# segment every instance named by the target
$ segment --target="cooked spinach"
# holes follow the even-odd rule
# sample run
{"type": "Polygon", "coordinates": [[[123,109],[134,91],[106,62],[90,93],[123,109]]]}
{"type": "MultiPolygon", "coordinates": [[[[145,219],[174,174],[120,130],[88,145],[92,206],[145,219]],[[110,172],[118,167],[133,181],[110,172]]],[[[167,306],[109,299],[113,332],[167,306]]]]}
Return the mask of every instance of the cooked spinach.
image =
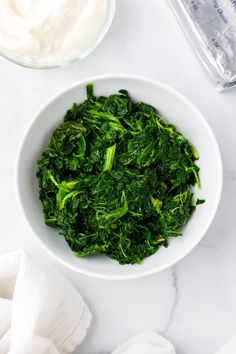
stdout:
{"type": "MultiPolygon", "coordinates": [[[[189,141],[161,116],[151,105],[142,102],[134,103],[125,89],[108,97],[94,96],[92,83],[87,88],[87,99],[81,104],[74,104],[67,112],[62,123],[53,132],[49,145],[43,150],[42,157],[37,163],[40,192],[40,196],[47,225],[58,228],[75,254],[80,257],[89,256],[102,253],[116,260],[121,264],[141,263],[142,259],[155,253],[161,245],[167,247],[169,237],[181,236],[180,228],[185,225],[194,210],[192,187],[196,184],[200,187],[199,168],[195,164],[198,154],[189,141]]],[[[203,203],[199,199],[197,204],[203,203]]]]}

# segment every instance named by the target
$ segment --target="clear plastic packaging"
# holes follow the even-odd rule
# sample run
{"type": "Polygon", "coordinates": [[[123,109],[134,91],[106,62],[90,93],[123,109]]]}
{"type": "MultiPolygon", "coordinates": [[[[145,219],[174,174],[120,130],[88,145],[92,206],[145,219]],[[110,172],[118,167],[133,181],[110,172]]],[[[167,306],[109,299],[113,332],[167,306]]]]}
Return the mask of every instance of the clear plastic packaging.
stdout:
{"type": "Polygon", "coordinates": [[[220,91],[231,87],[236,86],[236,0],[168,0],[177,17],[185,33],[191,42],[201,62],[211,75],[220,91]]]}

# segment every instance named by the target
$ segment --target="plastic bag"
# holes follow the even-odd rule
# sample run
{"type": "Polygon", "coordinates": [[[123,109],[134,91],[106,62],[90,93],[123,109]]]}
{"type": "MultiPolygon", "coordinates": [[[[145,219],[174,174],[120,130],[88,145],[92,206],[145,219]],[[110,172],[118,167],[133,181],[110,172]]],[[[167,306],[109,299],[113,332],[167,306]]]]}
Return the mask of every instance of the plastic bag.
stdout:
{"type": "Polygon", "coordinates": [[[223,90],[231,87],[236,86],[236,0],[168,0],[177,17],[185,33],[190,40],[200,60],[215,81],[218,90],[223,90]]]}

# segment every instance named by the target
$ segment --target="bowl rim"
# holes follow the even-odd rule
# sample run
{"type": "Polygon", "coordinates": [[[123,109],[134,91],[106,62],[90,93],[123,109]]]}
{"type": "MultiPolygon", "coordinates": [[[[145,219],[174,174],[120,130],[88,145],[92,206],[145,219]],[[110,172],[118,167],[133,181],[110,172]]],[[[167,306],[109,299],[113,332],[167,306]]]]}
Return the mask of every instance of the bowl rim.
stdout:
{"type": "Polygon", "coordinates": [[[17,198],[25,220],[32,232],[34,236],[41,245],[50,256],[66,267],[81,274],[101,279],[112,280],[124,280],[140,278],[154,274],[164,270],[174,265],[192,251],[205,235],[214,219],[220,202],[223,184],[223,168],[222,159],[218,143],[214,134],[208,122],[198,108],[185,96],[175,89],[159,81],[142,76],[137,75],[121,74],[114,73],[116,74],[109,74],[92,76],[78,81],[72,84],[67,86],[49,98],[37,111],[29,123],[23,135],[17,152],[15,168],[15,183],[17,198]],[[96,81],[104,80],[121,79],[128,79],[145,82],[149,84],[157,86],[171,93],[181,100],[194,111],[207,130],[216,151],[218,175],[217,198],[213,208],[211,209],[208,220],[205,226],[201,231],[195,241],[187,248],[182,252],[178,254],[170,260],[166,262],[161,266],[153,267],[148,270],[142,271],[141,267],[139,272],[135,274],[115,275],[111,275],[104,273],[97,273],[93,271],[80,268],[63,259],[59,256],[50,248],[45,244],[35,230],[29,219],[25,210],[24,203],[21,195],[20,180],[20,173],[21,157],[25,142],[35,122],[49,105],[69,91],[79,86],[84,86],[92,81],[96,85],[96,81]]]}
{"type": "Polygon", "coordinates": [[[108,32],[111,26],[112,22],[113,21],[116,9],[116,0],[108,0],[108,3],[110,3],[110,8],[105,21],[98,35],[94,41],[89,48],[85,51],[81,53],[81,55],[70,60],[59,63],[45,64],[47,65],[41,64],[33,64],[29,62],[22,60],[21,60],[0,48],[0,56],[9,61],[22,67],[24,67],[30,69],[46,69],[53,69],[66,67],[83,59],[90,55],[100,44],[101,43],[108,32]]]}

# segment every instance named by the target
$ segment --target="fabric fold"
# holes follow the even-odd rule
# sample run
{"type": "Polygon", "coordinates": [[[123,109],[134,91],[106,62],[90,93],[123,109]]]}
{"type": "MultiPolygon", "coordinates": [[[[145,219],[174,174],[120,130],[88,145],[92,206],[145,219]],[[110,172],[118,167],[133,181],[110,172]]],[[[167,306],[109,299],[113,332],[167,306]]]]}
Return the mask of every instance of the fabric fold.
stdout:
{"type": "Polygon", "coordinates": [[[160,335],[153,331],[149,331],[140,334],[130,339],[119,346],[114,350],[113,350],[112,354],[176,354],[173,345],[166,339],[160,335]]]}
{"type": "Polygon", "coordinates": [[[30,353],[39,354],[64,354],[72,352],[83,340],[91,321],[91,313],[82,298],[70,283],[51,267],[47,264],[36,260],[31,256],[23,251],[15,251],[6,255],[0,256],[0,309],[1,313],[0,336],[0,354],[26,354],[30,353]]]}
{"type": "Polygon", "coordinates": [[[218,350],[215,354],[235,354],[236,352],[236,335],[234,335],[223,347],[218,350]]]}

